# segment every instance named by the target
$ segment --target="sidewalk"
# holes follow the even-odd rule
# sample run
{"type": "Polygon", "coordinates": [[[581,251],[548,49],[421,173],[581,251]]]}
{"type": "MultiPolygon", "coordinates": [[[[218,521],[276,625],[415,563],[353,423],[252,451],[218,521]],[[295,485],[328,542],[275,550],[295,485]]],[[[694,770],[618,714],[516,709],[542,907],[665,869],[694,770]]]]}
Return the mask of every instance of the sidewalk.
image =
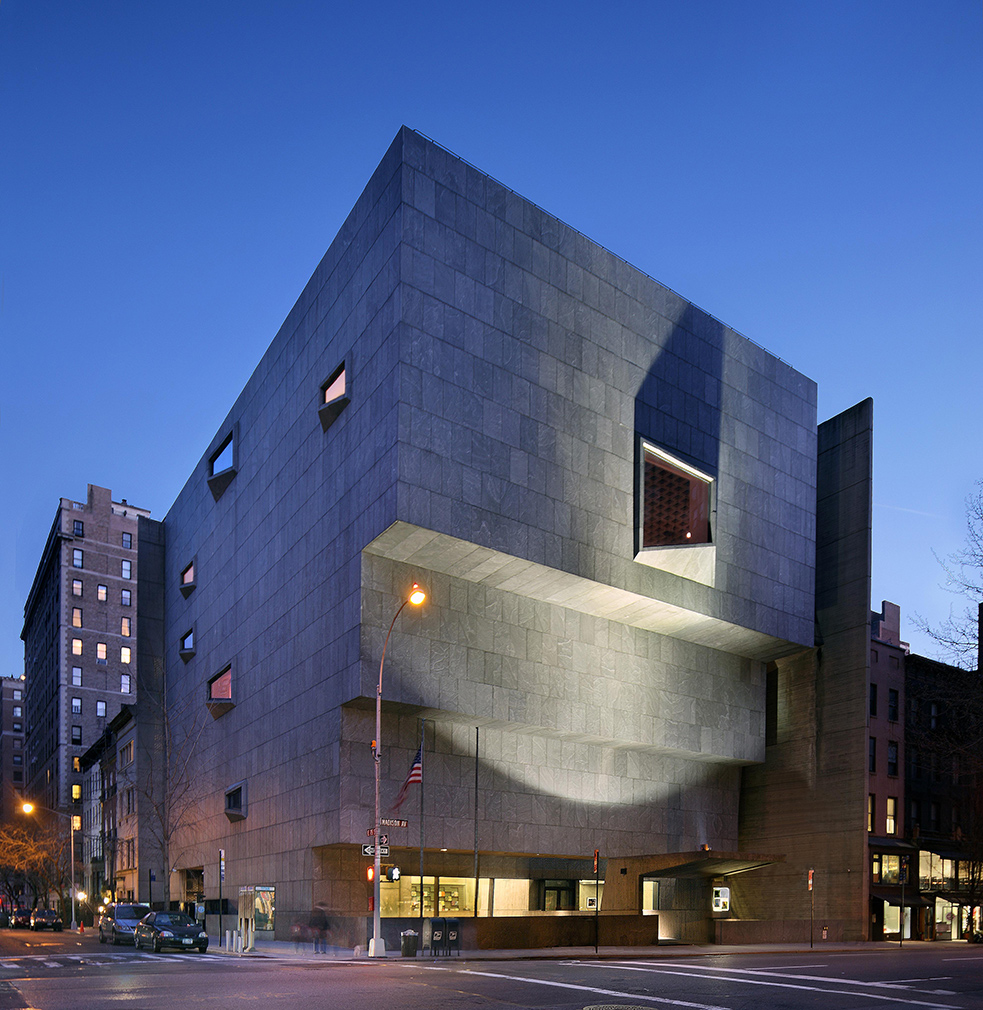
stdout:
{"type": "MultiPolygon", "coordinates": [[[[775,954],[791,954],[798,953],[816,955],[899,950],[898,942],[828,942],[816,941],[812,947],[807,943],[751,944],[745,945],[681,944],[635,947],[600,946],[595,954],[594,946],[503,950],[466,950],[459,953],[432,955],[429,950],[418,952],[416,959],[402,958],[399,948],[387,950],[386,960],[415,961],[419,963],[436,962],[515,960],[606,959],[672,958],[764,953],[775,954]]],[[[364,950],[329,946],[327,954],[314,954],[310,943],[299,945],[289,941],[263,941],[258,942],[255,949],[241,954],[224,950],[218,943],[210,942],[209,951],[235,957],[286,958],[308,961],[313,963],[348,962],[379,963],[383,958],[369,958],[364,950]]],[[[950,947],[967,948],[965,941],[906,941],[901,949],[924,949],[928,947],[950,947]]],[[[983,948],[970,945],[968,950],[979,950],[983,959],[983,948]]]]}

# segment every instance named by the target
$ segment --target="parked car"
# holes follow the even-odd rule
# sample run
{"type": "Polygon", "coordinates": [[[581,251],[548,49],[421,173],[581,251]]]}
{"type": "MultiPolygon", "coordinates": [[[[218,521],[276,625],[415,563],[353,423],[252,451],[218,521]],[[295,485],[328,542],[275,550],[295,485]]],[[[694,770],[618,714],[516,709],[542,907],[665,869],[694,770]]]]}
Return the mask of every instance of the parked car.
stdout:
{"type": "Polygon", "coordinates": [[[134,942],[134,931],[137,924],[142,918],[151,912],[150,907],[144,904],[126,903],[118,903],[107,906],[100,918],[98,926],[100,944],[109,941],[114,945],[134,942]]]}
{"type": "Polygon", "coordinates": [[[136,927],[134,941],[136,948],[141,949],[145,946],[159,952],[165,947],[177,947],[183,949],[196,949],[203,953],[208,949],[208,934],[195,920],[185,913],[174,911],[160,911],[151,913],[142,918],[136,927]]]}
{"type": "Polygon", "coordinates": [[[12,914],[11,919],[11,928],[29,928],[31,913],[29,909],[23,908],[16,908],[12,914]]]}
{"type": "Polygon", "coordinates": [[[61,916],[55,909],[36,909],[31,914],[29,920],[29,929],[36,931],[42,929],[49,928],[55,931],[62,931],[63,927],[63,921],[61,916]]]}

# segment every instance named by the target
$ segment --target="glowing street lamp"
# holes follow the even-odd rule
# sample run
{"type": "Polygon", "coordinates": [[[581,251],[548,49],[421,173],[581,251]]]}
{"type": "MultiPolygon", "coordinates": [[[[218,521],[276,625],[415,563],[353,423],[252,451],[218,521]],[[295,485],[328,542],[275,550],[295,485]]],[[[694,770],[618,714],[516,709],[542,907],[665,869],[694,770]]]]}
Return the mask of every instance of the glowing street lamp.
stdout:
{"type": "Polygon", "coordinates": [[[417,606],[422,605],[426,599],[426,592],[415,582],[410,592],[400,605],[393,618],[385,640],[380,661],[376,703],[376,734],[373,743],[373,753],[375,769],[375,809],[373,907],[373,935],[369,945],[369,957],[382,957],[386,956],[385,943],[381,936],[380,893],[380,875],[381,867],[380,844],[381,834],[380,789],[381,727],[381,716],[383,667],[389,639],[397,618],[407,603],[417,606]]]}
{"type": "Polygon", "coordinates": [[[36,810],[44,810],[55,815],[68,818],[70,829],[71,884],[70,889],[72,900],[72,918],[70,927],[73,931],[77,928],[76,913],[75,868],[75,852],[74,837],[75,827],[73,815],[60,811],[55,810],[28,802],[24,802],[21,808],[24,813],[29,815],[36,810]]]}

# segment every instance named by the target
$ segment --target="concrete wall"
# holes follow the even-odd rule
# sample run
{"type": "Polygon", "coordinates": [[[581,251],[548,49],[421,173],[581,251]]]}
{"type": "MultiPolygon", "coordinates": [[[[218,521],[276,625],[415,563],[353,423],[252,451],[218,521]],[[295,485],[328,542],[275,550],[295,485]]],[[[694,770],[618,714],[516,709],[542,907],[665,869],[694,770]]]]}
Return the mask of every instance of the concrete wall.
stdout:
{"type": "Polygon", "coordinates": [[[778,697],[776,743],[768,748],[765,765],[744,769],[741,806],[741,848],[786,853],[784,864],[733,877],[734,916],[743,919],[778,919],[809,921],[813,898],[818,920],[838,924],[841,939],[863,939],[866,926],[866,768],[870,582],[872,405],[869,399],[820,426],[818,546],[817,551],[817,648],[776,663],[778,697]],[[814,894],[807,891],[808,870],[815,869],[814,894]]]}
{"type": "Polygon", "coordinates": [[[409,584],[425,580],[431,595],[423,613],[403,612],[387,653],[383,758],[387,796],[401,783],[415,748],[417,715],[434,718],[432,846],[473,844],[474,789],[466,785],[474,725],[484,727],[478,790],[479,846],[497,851],[584,854],[599,845],[635,852],[694,848],[709,838],[731,847],[737,836],[738,768],[764,757],[764,663],[812,644],[816,475],[815,385],[794,370],[552,217],[411,131],[402,130],[166,517],[165,634],[168,693],[185,705],[201,784],[200,814],[171,851],[175,866],[204,866],[207,895],[214,898],[218,847],[226,849],[228,894],[240,884],[276,884],[280,908],[308,908],[316,886],[337,891],[337,903],[358,904],[360,895],[342,880],[320,882],[311,851],[363,841],[372,806],[372,709],[382,641],[409,584]],[[683,577],[668,555],[636,561],[636,481],[641,436],[714,478],[713,544],[699,579],[683,577]],[[344,361],[350,402],[325,432],[317,416],[321,386],[344,361]],[[232,665],[234,707],[204,715],[208,680],[232,665]],[[238,781],[248,783],[248,817],[231,823],[223,813],[224,791],[238,781]],[[233,468],[211,484],[209,462],[232,433],[233,468]],[[195,655],[178,655],[179,640],[192,629],[195,655]],[[194,561],[195,587],[180,586],[180,572],[194,561]]]}

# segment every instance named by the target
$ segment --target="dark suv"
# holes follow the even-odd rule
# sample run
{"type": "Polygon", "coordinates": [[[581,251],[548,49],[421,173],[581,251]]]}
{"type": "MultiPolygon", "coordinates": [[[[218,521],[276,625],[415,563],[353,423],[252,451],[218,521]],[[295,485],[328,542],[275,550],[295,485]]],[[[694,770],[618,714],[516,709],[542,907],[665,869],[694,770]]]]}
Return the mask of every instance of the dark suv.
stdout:
{"type": "Polygon", "coordinates": [[[29,928],[35,931],[47,928],[53,929],[55,931],[62,931],[63,927],[63,921],[61,916],[55,909],[37,909],[30,915],[29,928]]]}
{"type": "Polygon", "coordinates": [[[133,903],[118,903],[107,906],[100,918],[98,926],[100,944],[109,941],[114,945],[125,943],[132,944],[134,940],[134,933],[136,925],[143,917],[151,912],[150,906],[133,903]]]}

